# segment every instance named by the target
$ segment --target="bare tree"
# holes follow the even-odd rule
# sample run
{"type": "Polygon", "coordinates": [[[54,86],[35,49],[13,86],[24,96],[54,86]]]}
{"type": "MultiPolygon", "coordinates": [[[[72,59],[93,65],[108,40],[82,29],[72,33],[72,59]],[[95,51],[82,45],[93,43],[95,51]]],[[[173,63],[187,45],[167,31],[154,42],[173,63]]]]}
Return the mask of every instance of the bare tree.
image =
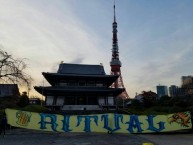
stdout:
{"type": "Polygon", "coordinates": [[[18,84],[25,83],[26,83],[28,88],[30,88],[32,79],[31,76],[26,73],[25,72],[26,66],[25,59],[16,59],[14,58],[6,52],[0,49],[0,82],[11,83],[9,82],[16,83],[20,83],[18,84]]]}

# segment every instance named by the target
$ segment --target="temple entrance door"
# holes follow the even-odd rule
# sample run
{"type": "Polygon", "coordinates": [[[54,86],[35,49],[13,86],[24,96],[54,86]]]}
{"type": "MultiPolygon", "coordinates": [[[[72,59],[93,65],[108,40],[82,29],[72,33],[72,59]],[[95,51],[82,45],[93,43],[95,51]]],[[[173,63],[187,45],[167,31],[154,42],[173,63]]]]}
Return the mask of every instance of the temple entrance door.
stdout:
{"type": "Polygon", "coordinates": [[[66,97],[65,100],[65,105],[76,105],[76,101],[74,96],[68,96],[70,97],[66,97]]]}
{"type": "Polygon", "coordinates": [[[77,101],[78,105],[87,105],[86,97],[81,96],[79,97],[78,98],[78,103],[77,101]]]}

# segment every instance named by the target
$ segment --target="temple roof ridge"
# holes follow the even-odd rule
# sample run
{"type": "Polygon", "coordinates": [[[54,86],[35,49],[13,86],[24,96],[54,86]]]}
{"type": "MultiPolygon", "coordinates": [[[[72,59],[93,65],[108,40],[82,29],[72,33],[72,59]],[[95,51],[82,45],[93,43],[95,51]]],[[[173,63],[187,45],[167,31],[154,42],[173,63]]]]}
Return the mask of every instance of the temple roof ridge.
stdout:
{"type": "Polygon", "coordinates": [[[57,73],[66,74],[81,74],[88,75],[86,74],[95,75],[104,75],[105,73],[104,68],[101,64],[97,65],[85,64],[79,64],[65,63],[61,63],[59,66],[57,73]]]}

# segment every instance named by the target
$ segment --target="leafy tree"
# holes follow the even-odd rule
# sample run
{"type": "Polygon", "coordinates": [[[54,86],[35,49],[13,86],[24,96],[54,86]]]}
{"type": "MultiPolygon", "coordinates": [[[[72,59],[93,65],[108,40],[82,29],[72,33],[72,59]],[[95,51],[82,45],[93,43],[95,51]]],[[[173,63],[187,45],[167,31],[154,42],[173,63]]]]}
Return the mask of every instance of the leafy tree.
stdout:
{"type": "Polygon", "coordinates": [[[172,101],[171,100],[172,98],[166,95],[167,96],[162,96],[158,101],[158,103],[157,101],[158,105],[163,106],[170,106],[172,101]]]}
{"type": "Polygon", "coordinates": [[[19,83],[23,82],[27,84],[27,85],[29,89],[32,79],[27,73],[25,73],[26,66],[25,59],[16,59],[11,56],[13,55],[10,55],[6,52],[0,49],[0,82],[4,82],[8,83],[12,82],[13,83],[19,83]]]}
{"type": "Polygon", "coordinates": [[[131,106],[139,107],[143,105],[142,104],[139,100],[135,99],[132,99],[131,104],[131,106]]]}
{"type": "Polygon", "coordinates": [[[6,96],[8,97],[3,97],[1,98],[0,96],[0,109],[10,108],[17,107],[18,99],[19,101],[19,96],[6,96]]]}
{"type": "Polygon", "coordinates": [[[124,101],[121,97],[117,97],[115,100],[117,106],[123,106],[124,101]]]}
{"type": "Polygon", "coordinates": [[[20,107],[24,107],[28,105],[29,103],[29,99],[27,95],[27,92],[23,92],[19,100],[18,104],[20,107]]]}

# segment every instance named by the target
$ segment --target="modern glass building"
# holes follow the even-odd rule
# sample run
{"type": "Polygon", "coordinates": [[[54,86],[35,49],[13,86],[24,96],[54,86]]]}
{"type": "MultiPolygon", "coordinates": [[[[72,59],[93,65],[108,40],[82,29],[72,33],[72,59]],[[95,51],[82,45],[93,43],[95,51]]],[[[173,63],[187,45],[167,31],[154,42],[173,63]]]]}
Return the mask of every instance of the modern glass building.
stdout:
{"type": "Polygon", "coordinates": [[[159,98],[163,96],[167,96],[166,95],[168,96],[168,87],[167,86],[163,86],[159,85],[160,86],[156,86],[157,92],[157,94],[159,98]]]}
{"type": "Polygon", "coordinates": [[[177,96],[179,93],[180,92],[178,86],[175,85],[171,85],[169,88],[169,93],[171,97],[177,96]]]}

